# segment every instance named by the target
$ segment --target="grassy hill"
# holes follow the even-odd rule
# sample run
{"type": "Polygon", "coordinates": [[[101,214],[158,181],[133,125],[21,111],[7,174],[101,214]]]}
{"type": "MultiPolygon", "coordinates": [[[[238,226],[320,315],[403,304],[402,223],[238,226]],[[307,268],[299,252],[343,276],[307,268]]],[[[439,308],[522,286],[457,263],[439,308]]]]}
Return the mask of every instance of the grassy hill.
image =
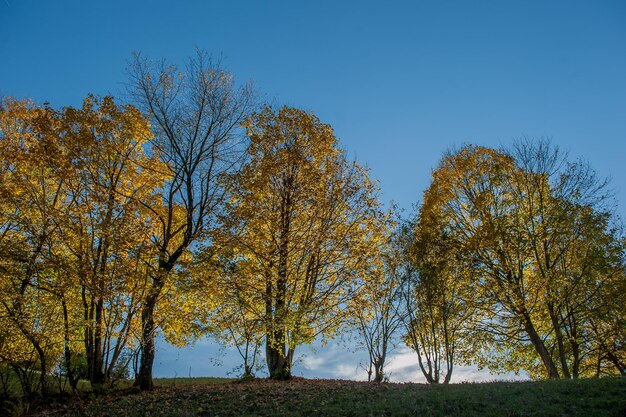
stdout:
{"type": "Polygon", "coordinates": [[[244,382],[222,379],[193,379],[159,380],[157,388],[151,392],[118,391],[104,395],[76,398],[65,404],[58,403],[37,411],[34,415],[45,416],[242,416],[543,416],[626,416],[626,379],[622,378],[529,382],[500,382],[476,384],[458,384],[447,386],[432,386],[417,384],[387,384],[377,385],[356,381],[295,379],[287,382],[260,380],[244,382]]]}

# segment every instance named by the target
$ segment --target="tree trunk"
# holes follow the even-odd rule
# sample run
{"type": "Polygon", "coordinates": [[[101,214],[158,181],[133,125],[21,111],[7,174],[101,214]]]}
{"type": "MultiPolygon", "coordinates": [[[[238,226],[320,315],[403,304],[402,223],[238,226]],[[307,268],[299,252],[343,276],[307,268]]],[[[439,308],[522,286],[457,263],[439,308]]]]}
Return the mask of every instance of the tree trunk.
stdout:
{"type": "Polygon", "coordinates": [[[285,325],[287,313],[286,301],[289,239],[291,206],[291,185],[293,180],[290,176],[286,181],[286,189],[281,208],[281,224],[277,279],[275,291],[273,295],[271,283],[266,288],[266,299],[270,301],[266,306],[266,313],[271,319],[271,326],[266,337],[266,358],[270,379],[281,380],[291,379],[291,369],[293,354],[293,350],[286,347],[286,334],[285,325]],[[272,300],[275,306],[272,312],[272,300]]]}
{"type": "Polygon", "coordinates": [[[384,378],[384,366],[386,359],[387,349],[387,345],[386,334],[383,338],[381,350],[381,354],[376,356],[373,362],[375,375],[374,382],[379,383],[383,382],[384,378]]]}
{"type": "Polygon", "coordinates": [[[168,271],[164,268],[160,268],[159,275],[154,279],[146,300],[142,308],[142,329],[140,345],[141,352],[141,356],[138,374],[134,384],[142,390],[151,390],[153,387],[152,372],[155,355],[155,331],[154,312],[156,307],[157,301],[165,282],[165,275],[168,271]]]}
{"type": "Polygon", "coordinates": [[[279,380],[287,380],[291,378],[292,361],[294,352],[295,351],[291,349],[286,350],[284,344],[280,344],[280,347],[276,347],[276,343],[272,343],[269,339],[266,342],[266,358],[270,379],[279,380]]]}
{"type": "Polygon", "coordinates": [[[384,369],[384,360],[375,360],[373,364],[374,366],[374,380],[372,380],[376,383],[380,383],[383,382],[384,376],[383,367],[384,369]]]}
{"type": "Polygon", "coordinates": [[[152,371],[155,355],[154,328],[154,319],[153,314],[155,305],[154,301],[148,300],[142,310],[141,352],[139,371],[134,385],[139,387],[142,390],[149,390],[153,388],[152,371]]]}
{"type": "Polygon", "coordinates": [[[95,304],[95,328],[93,334],[93,345],[92,343],[93,352],[92,356],[93,360],[89,374],[91,384],[103,384],[105,381],[103,354],[102,337],[103,315],[104,305],[102,297],[99,296],[95,304]]]}
{"type": "Polygon", "coordinates": [[[78,377],[76,376],[74,371],[74,367],[72,363],[72,353],[70,347],[70,338],[69,323],[69,319],[66,301],[62,297],[62,303],[64,323],[64,358],[67,376],[70,386],[73,392],[77,392],[78,377]]]}
{"type": "Polygon", "coordinates": [[[154,332],[155,328],[154,321],[154,310],[156,302],[156,297],[149,296],[142,310],[142,317],[141,350],[141,355],[139,371],[135,384],[142,390],[149,390],[153,388],[152,373],[153,364],[155,356],[155,349],[154,332]]]}
{"type": "Polygon", "coordinates": [[[571,343],[572,347],[573,362],[572,367],[572,377],[576,379],[579,378],[581,358],[580,357],[580,348],[578,343],[575,338],[571,343]]]}
{"type": "Polygon", "coordinates": [[[538,334],[527,312],[523,312],[522,315],[524,322],[524,328],[532,344],[543,363],[549,379],[559,379],[559,374],[554,362],[543,341],[538,334]]]}
{"type": "Polygon", "coordinates": [[[42,398],[47,398],[48,394],[47,381],[47,365],[45,355],[43,350],[37,343],[36,349],[38,353],[40,362],[40,389],[42,398]]]}
{"type": "Polygon", "coordinates": [[[554,305],[550,302],[548,305],[548,310],[557,343],[558,353],[561,366],[562,373],[564,378],[570,379],[571,377],[567,360],[564,341],[563,338],[563,333],[561,328],[561,324],[556,313],[554,305]]]}

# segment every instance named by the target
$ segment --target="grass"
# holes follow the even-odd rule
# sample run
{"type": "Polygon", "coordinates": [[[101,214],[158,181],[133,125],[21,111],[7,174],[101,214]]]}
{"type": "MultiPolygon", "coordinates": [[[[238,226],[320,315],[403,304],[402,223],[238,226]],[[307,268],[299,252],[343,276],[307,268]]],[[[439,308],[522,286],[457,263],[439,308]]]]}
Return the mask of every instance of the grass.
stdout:
{"type": "MultiPolygon", "coordinates": [[[[21,397],[23,394],[19,379],[18,378],[13,370],[5,367],[6,368],[0,368],[0,378],[3,380],[0,387],[0,396],[4,395],[5,387],[11,397],[21,397]]],[[[53,396],[61,393],[71,393],[71,387],[70,387],[66,377],[59,375],[49,375],[46,377],[48,390],[53,396]]],[[[91,390],[91,384],[86,380],[78,380],[77,389],[84,392],[91,390]]],[[[40,373],[37,371],[33,371],[32,379],[33,381],[33,388],[38,392],[39,381],[38,381],[40,373]]]]}
{"type": "Polygon", "coordinates": [[[314,380],[296,379],[285,382],[262,380],[246,382],[215,378],[180,378],[156,380],[156,388],[150,392],[133,393],[129,390],[114,392],[105,395],[77,398],[67,404],[58,403],[32,414],[39,416],[138,416],[385,416],[626,416],[626,379],[622,378],[528,382],[500,382],[477,384],[461,384],[446,386],[430,386],[418,384],[388,384],[376,385],[363,382],[332,380],[314,380]]]}

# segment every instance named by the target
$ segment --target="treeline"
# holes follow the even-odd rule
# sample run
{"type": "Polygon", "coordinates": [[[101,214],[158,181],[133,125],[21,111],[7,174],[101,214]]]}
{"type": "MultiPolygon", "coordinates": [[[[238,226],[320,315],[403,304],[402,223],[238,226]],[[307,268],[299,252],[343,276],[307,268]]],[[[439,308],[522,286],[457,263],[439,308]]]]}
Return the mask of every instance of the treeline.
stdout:
{"type": "Polygon", "coordinates": [[[236,85],[230,73],[199,52],[184,69],[135,55],[128,69],[127,102],[88,96],[81,107],[56,109],[25,100],[3,99],[0,109],[0,373],[5,391],[10,377],[17,376],[25,395],[48,394],[50,374],[60,375],[75,391],[81,378],[97,386],[132,377],[140,389],[151,389],[157,331],[179,346],[207,334],[236,349],[242,357],[242,376],[253,377],[263,356],[271,379],[289,379],[296,347],[318,339],[357,329],[370,355],[369,379],[383,381],[386,356],[399,337],[414,350],[422,372],[430,383],[449,382],[455,364],[475,363],[495,371],[524,370],[534,377],[573,377],[624,373],[626,356],[624,239],[611,208],[607,187],[586,164],[569,162],[545,141],[525,141],[506,151],[469,146],[445,155],[416,215],[402,221],[381,207],[376,186],[365,167],[347,158],[329,126],[302,109],[264,107],[250,85],[236,85]]]}

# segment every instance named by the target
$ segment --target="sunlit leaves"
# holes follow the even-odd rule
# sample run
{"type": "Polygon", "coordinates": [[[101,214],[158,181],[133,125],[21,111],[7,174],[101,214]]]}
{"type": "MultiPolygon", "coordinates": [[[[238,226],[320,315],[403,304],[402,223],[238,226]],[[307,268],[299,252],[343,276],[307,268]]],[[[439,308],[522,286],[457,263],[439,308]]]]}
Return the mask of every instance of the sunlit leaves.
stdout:
{"type": "Polygon", "coordinates": [[[381,215],[375,195],[375,186],[368,178],[366,169],[345,159],[330,126],[323,124],[314,116],[301,110],[285,107],[276,112],[267,108],[246,123],[250,144],[248,149],[249,161],[240,172],[227,178],[232,193],[223,222],[224,226],[215,236],[215,242],[231,251],[233,265],[223,273],[233,282],[227,285],[237,293],[227,293],[232,300],[242,297],[236,307],[245,309],[245,314],[238,316],[244,329],[251,323],[263,323],[255,330],[264,332],[269,354],[270,372],[273,376],[272,359],[281,364],[279,372],[289,372],[294,348],[300,344],[310,342],[318,335],[330,336],[339,328],[348,303],[352,302],[366,276],[367,268],[381,241],[381,215]]]}
{"type": "Polygon", "coordinates": [[[602,300],[602,291],[614,288],[623,266],[623,244],[611,224],[612,220],[604,205],[607,200],[606,182],[599,180],[588,166],[581,162],[571,163],[546,141],[519,141],[510,152],[467,146],[455,152],[446,154],[433,174],[433,182],[425,193],[420,215],[420,231],[426,244],[418,260],[436,272],[447,263],[461,272],[460,279],[472,290],[468,293],[483,315],[475,327],[483,333],[483,354],[475,357],[479,362],[499,370],[526,370],[532,375],[562,376],[569,377],[597,373],[588,361],[605,360],[588,328],[594,321],[594,300],[602,300]]]}
{"type": "Polygon", "coordinates": [[[10,338],[4,339],[2,352],[14,352],[18,357],[6,356],[2,359],[13,364],[26,362],[19,355],[27,349],[17,347],[24,343],[37,353],[37,359],[29,359],[40,364],[43,377],[54,366],[62,352],[70,381],[74,385],[73,365],[79,357],[86,358],[89,375],[82,375],[96,383],[115,377],[110,373],[124,355],[137,325],[136,315],[140,296],[145,287],[146,268],[151,258],[152,215],[146,206],[159,203],[155,192],[164,180],[158,160],[148,157],[145,151],[151,133],[145,117],[133,106],[117,106],[111,97],[100,99],[88,96],[81,109],[65,108],[60,111],[26,102],[7,100],[0,114],[2,138],[2,185],[0,204],[2,208],[2,237],[0,243],[3,247],[2,296],[3,316],[11,323],[10,338]]]}

